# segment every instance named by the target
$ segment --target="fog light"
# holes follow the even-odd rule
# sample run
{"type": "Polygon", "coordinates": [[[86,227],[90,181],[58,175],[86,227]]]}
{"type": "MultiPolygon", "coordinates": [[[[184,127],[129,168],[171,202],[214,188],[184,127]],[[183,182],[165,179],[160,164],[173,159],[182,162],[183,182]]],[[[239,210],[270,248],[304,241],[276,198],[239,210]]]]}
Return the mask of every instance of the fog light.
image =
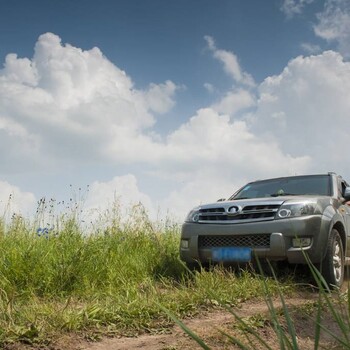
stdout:
{"type": "Polygon", "coordinates": [[[292,244],[294,248],[298,248],[307,247],[311,245],[311,238],[295,238],[292,240],[292,244]]]}
{"type": "Polygon", "coordinates": [[[181,247],[181,248],[186,249],[190,248],[189,247],[189,241],[187,240],[181,240],[181,245],[180,243],[181,247]]]}

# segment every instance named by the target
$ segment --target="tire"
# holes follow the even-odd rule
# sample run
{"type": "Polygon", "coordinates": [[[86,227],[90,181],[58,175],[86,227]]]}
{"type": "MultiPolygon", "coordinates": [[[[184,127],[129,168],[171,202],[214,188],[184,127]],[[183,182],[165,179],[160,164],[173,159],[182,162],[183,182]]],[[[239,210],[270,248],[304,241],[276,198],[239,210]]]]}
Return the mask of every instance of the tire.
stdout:
{"type": "Polygon", "coordinates": [[[336,229],[332,229],[330,236],[329,236],[326,248],[326,255],[321,265],[321,271],[324,278],[331,289],[335,287],[340,288],[343,282],[344,278],[344,268],[345,264],[343,244],[339,233],[336,229]]]}

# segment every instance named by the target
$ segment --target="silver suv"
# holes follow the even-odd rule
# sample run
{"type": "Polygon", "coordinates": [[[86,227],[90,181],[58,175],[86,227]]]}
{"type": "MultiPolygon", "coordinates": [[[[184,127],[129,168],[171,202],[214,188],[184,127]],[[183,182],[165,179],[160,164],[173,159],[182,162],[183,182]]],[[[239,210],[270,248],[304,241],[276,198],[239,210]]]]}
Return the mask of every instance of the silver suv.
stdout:
{"type": "Polygon", "coordinates": [[[244,186],[228,199],[209,204],[201,205],[190,211],[182,227],[180,250],[180,258],[189,265],[199,263],[248,263],[256,257],[273,261],[287,261],[292,264],[306,264],[305,253],[307,253],[311,261],[319,267],[326,281],[331,285],[341,287],[344,277],[344,266],[350,263],[350,207],[345,202],[350,199],[350,188],[342,177],[333,173],[329,174],[285,177],[252,182],[244,186]]]}

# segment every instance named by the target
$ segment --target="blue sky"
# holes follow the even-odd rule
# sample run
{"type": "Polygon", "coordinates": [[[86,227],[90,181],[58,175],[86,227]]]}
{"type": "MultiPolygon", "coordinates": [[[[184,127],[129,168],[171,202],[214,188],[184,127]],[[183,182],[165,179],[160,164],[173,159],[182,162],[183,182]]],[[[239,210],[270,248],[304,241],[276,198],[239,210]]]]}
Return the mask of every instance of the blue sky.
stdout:
{"type": "Polygon", "coordinates": [[[346,174],[350,170],[340,150],[347,147],[348,108],[350,76],[348,59],[350,55],[350,2],[343,0],[278,0],[270,1],[196,0],[62,1],[0,1],[0,127],[1,166],[0,173],[0,203],[6,204],[9,191],[25,206],[13,203],[13,209],[28,213],[38,199],[44,196],[62,199],[71,195],[70,183],[75,188],[91,186],[85,206],[103,209],[113,200],[114,193],[126,205],[142,200],[153,217],[159,211],[169,211],[180,217],[195,204],[227,196],[246,181],[264,177],[313,172],[336,171],[346,174]]]}

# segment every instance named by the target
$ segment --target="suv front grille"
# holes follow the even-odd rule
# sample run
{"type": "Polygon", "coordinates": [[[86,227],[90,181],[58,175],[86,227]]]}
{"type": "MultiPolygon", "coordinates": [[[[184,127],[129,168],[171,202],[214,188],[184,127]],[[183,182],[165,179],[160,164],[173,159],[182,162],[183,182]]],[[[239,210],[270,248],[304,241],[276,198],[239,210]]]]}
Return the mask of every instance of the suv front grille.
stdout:
{"type": "Polygon", "coordinates": [[[232,222],[238,222],[242,220],[252,221],[265,220],[272,220],[275,216],[281,204],[261,204],[259,205],[248,205],[243,207],[242,210],[232,214],[226,211],[224,207],[210,208],[203,208],[199,210],[199,222],[217,221],[232,222]]]}
{"type": "Polygon", "coordinates": [[[270,234],[255,234],[251,235],[224,235],[198,236],[198,244],[199,248],[226,247],[240,247],[263,248],[270,248],[270,234]]]}

